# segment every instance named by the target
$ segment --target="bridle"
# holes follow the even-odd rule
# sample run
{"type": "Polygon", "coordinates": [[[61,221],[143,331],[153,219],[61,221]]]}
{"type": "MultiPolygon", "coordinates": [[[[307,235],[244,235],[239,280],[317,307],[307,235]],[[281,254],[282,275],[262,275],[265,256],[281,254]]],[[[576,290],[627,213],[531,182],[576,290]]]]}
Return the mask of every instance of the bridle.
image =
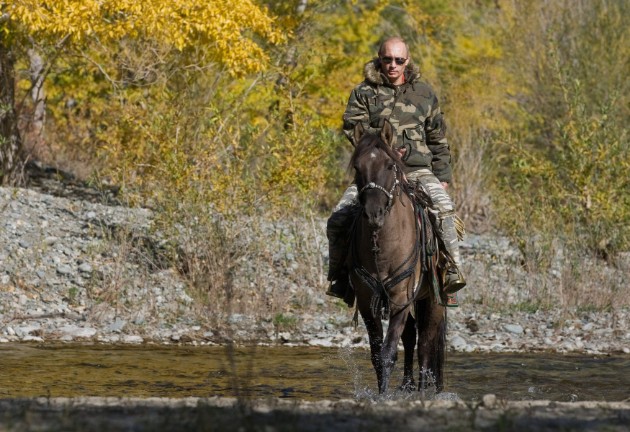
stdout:
{"type": "Polygon", "coordinates": [[[383,186],[379,185],[374,182],[370,182],[360,189],[359,193],[359,197],[365,190],[372,189],[377,189],[383,192],[388,197],[388,201],[385,212],[389,212],[391,209],[393,204],[394,192],[396,188],[400,185],[400,181],[398,178],[398,170],[397,165],[393,164],[394,178],[395,180],[393,185],[388,192],[383,186]]]}

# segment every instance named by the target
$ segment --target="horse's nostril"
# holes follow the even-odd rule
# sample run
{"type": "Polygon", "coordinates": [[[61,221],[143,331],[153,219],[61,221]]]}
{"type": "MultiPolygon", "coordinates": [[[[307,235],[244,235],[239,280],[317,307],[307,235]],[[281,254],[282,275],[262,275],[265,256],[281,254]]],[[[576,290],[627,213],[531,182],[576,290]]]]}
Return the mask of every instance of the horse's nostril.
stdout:
{"type": "Polygon", "coordinates": [[[372,229],[379,229],[383,226],[385,218],[382,215],[378,214],[377,215],[373,215],[369,217],[368,218],[368,223],[372,229]]]}

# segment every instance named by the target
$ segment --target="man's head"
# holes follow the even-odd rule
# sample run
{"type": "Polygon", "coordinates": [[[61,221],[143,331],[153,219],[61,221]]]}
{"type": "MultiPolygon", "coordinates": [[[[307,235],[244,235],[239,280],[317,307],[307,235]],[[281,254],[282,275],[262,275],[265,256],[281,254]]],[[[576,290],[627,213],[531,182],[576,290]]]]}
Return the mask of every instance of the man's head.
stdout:
{"type": "Polygon", "coordinates": [[[378,54],[380,60],[381,72],[387,77],[391,84],[398,85],[403,84],[405,80],[404,73],[406,67],[409,62],[409,50],[407,45],[402,38],[397,37],[393,37],[385,40],[380,46],[378,54]]]}

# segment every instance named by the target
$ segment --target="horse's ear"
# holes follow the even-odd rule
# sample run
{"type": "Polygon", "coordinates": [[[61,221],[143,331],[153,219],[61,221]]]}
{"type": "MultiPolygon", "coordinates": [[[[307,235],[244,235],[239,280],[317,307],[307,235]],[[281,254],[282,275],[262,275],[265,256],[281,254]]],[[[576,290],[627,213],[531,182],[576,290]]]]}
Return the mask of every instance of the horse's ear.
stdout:
{"type": "Polygon", "coordinates": [[[393,128],[391,124],[388,120],[385,120],[383,126],[381,130],[381,139],[390,146],[393,146],[394,142],[394,133],[393,128]]]}
{"type": "Polygon", "coordinates": [[[353,139],[354,137],[353,145],[356,147],[359,142],[360,138],[365,134],[365,130],[363,126],[362,122],[358,122],[355,126],[354,128],[353,139]]]}

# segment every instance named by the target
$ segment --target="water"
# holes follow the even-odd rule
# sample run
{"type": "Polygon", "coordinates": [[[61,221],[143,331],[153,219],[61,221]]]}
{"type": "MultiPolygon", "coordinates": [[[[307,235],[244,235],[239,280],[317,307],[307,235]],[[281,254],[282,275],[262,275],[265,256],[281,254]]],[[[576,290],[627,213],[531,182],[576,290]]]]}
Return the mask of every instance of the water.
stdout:
{"type": "MultiPolygon", "coordinates": [[[[367,350],[360,349],[337,349],[282,347],[250,347],[233,349],[224,347],[181,347],[137,346],[129,347],[48,345],[44,346],[2,344],[0,348],[0,398],[37,397],[113,396],[138,397],[238,396],[259,398],[278,397],[311,400],[373,397],[376,390],[376,381],[367,350]]],[[[558,401],[621,401],[630,399],[630,356],[600,356],[545,354],[467,354],[453,353],[448,356],[444,397],[478,401],[484,394],[493,393],[503,399],[516,400],[548,399],[558,401]]],[[[402,378],[402,364],[399,360],[392,383],[397,386],[402,378]]]]}

